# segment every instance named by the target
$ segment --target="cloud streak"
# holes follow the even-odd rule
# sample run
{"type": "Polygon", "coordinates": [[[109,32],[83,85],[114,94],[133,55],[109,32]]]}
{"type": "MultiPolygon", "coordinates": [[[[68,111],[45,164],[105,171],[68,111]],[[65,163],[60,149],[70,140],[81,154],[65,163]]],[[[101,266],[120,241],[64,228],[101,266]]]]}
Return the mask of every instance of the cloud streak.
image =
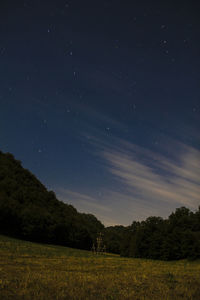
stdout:
{"type": "Polygon", "coordinates": [[[90,196],[87,194],[75,192],[69,189],[63,188],[58,188],[56,193],[58,198],[64,202],[70,204],[74,205],[80,212],[87,213],[91,213],[93,214],[103,222],[106,226],[114,225],[116,221],[111,217],[112,213],[112,206],[108,205],[108,202],[107,204],[103,204],[99,203],[95,197],[90,196]]]}
{"type": "Polygon", "coordinates": [[[163,204],[168,205],[171,207],[184,205],[194,210],[200,203],[200,151],[179,142],[174,143],[174,151],[177,151],[177,157],[170,159],[157,153],[145,149],[136,145],[121,142],[120,148],[124,151],[117,151],[110,148],[105,149],[101,154],[107,162],[107,170],[115,177],[119,184],[123,185],[127,193],[137,199],[140,199],[141,203],[146,203],[146,209],[148,209],[148,203],[150,202],[158,205],[158,211],[163,204]]]}
{"type": "Polygon", "coordinates": [[[61,199],[74,205],[80,210],[84,212],[94,213],[106,225],[122,224],[128,225],[134,220],[141,220],[146,218],[151,215],[167,217],[176,207],[185,206],[195,210],[200,204],[200,151],[194,148],[176,141],[172,143],[174,152],[173,158],[169,158],[157,152],[152,151],[120,139],[115,139],[115,142],[110,143],[93,138],[92,142],[106,170],[114,180],[116,188],[109,186],[105,186],[102,190],[102,198],[98,199],[93,196],[89,196],[90,192],[87,194],[74,192],[66,189],[60,190],[61,199]]]}
{"type": "MultiPolygon", "coordinates": [[[[155,147],[156,150],[149,149],[120,138],[97,128],[95,126],[91,128],[89,123],[85,131],[80,132],[79,137],[82,141],[90,144],[88,152],[95,161],[104,171],[107,177],[110,178],[113,184],[105,184],[104,187],[100,186],[84,187],[84,193],[77,188],[76,191],[67,189],[57,189],[58,197],[65,202],[70,203],[83,212],[93,213],[106,225],[112,225],[119,224],[128,225],[134,220],[141,220],[153,215],[167,217],[176,207],[185,206],[195,211],[200,204],[200,150],[194,147],[175,139],[163,135],[163,142],[155,147]],[[97,196],[99,189],[101,192],[101,197],[97,196]]],[[[91,113],[95,119],[114,128],[118,128],[120,132],[128,129],[122,123],[113,121],[113,119],[96,112],[91,109],[91,113]]],[[[84,106],[80,103],[76,108],[86,114],[89,112],[84,110],[84,106]]],[[[197,141],[197,135],[192,138],[197,141]]]]}

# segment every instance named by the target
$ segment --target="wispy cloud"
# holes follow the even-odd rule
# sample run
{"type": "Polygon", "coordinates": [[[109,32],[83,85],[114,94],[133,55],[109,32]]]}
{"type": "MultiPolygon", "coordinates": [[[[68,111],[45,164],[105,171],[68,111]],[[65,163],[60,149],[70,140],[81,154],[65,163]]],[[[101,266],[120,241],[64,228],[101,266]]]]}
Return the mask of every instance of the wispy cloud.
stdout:
{"type": "Polygon", "coordinates": [[[115,182],[116,189],[113,187],[105,186],[102,190],[103,197],[99,200],[87,195],[70,191],[65,191],[66,198],[72,202],[79,210],[95,213],[106,225],[121,224],[129,224],[134,220],[139,220],[144,219],[151,215],[166,216],[177,207],[185,206],[195,210],[200,204],[200,151],[192,147],[176,141],[171,142],[174,153],[173,157],[164,156],[158,152],[151,151],[139,146],[117,138],[114,143],[105,142],[105,140],[99,140],[94,137],[92,142],[107,171],[115,182]]]}
{"type": "MultiPolygon", "coordinates": [[[[72,190],[65,188],[56,188],[57,195],[60,199],[75,206],[79,210],[83,212],[93,213],[106,225],[122,224],[126,225],[130,224],[133,220],[141,220],[153,215],[167,217],[176,207],[185,206],[195,210],[200,204],[200,150],[194,147],[188,145],[188,138],[186,143],[181,142],[177,139],[168,137],[163,135],[163,139],[162,146],[156,146],[157,150],[148,149],[124,139],[119,138],[113,134],[111,129],[108,133],[103,126],[117,128],[119,132],[125,132],[128,126],[90,108],[90,110],[80,103],[76,103],[72,108],[79,111],[82,116],[86,116],[86,119],[82,130],[77,137],[86,143],[90,144],[87,150],[91,156],[95,157],[95,161],[100,164],[107,177],[112,178],[113,185],[105,184],[103,188],[86,186],[83,191],[80,191],[78,186],[72,190]],[[91,126],[91,123],[86,121],[89,113],[102,127],[91,126]],[[101,197],[97,197],[99,188],[101,192],[101,197]],[[94,193],[95,188],[98,190],[94,193]]],[[[199,136],[193,131],[193,140],[196,142],[199,136]]],[[[190,132],[184,128],[185,132],[190,132]]]]}
{"type": "Polygon", "coordinates": [[[56,192],[59,199],[66,203],[71,204],[77,208],[80,212],[88,213],[92,213],[106,225],[108,226],[112,225],[116,223],[115,219],[112,219],[112,207],[108,205],[108,203],[101,204],[101,202],[94,197],[87,195],[89,194],[80,193],[64,188],[58,188],[56,192]]]}
{"type": "Polygon", "coordinates": [[[80,203],[83,206],[84,212],[89,212],[88,209],[89,209],[90,211],[92,206],[92,209],[99,210],[105,212],[105,211],[108,212],[111,210],[106,206],[102,205],[97,202],[94,198],[83,193],[80,193],[76,192],[66,189],[60,188],[59,191],[59,195],[62,197],[59,199],[64,200],[68,199],[69,202],[77,202],[79,205],[80,207],[80,203]]]}
{"type": "Polygon", "coordinates": [[[141,202],[147,203],[147,209],[148,207],[148,201],[162,205],[165,201],[170,206],[174,207],[174,204],[179,206],[182,205],[188,206],[191,208],[196,208],[200,203],[200,152],[194,148],[183,145],[183,150],[180,156],[175,160],[171,160],[158,154],[146,150],[137,146],[131,145],[131,149],[135,151],[131,154],[129,149],[125,149],[123,153],[110,150],[105,150],[102,154],[108,163],[108,171],[115,176],[117,181],[126,187],[126,191],[131,195],[137,195],[141,200],[141,202]]]}

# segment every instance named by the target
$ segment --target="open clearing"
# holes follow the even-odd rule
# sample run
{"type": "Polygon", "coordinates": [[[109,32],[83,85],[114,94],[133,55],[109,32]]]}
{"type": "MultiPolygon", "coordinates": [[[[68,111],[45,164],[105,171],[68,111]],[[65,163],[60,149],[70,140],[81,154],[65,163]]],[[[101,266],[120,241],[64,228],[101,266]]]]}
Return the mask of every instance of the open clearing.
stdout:
{"type": "Polygon", "coordinates": [[[11,299],[41,299],[76,299],[81,300],[94,299],[129,299],[133,300],[150,299],[193,299],[197,300],[200,299],[200,261],[182,261],[168,262],[139,259],[123,258],[119,256],[107,254],[103,255],[95,255],[90,252],[52,245],[45,245],[22,241],[10,238],[4,236],[0,236],[0,299],[4,300],[11,299]]]}

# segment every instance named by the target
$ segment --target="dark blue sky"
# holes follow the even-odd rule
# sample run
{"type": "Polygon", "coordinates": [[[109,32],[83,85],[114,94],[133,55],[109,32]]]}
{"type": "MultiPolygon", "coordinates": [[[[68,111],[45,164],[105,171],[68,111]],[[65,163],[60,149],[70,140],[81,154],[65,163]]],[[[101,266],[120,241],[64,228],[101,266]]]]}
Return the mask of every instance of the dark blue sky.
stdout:
{"type": "Polygon", "coordinates": [[[195,210],[200,204],[200,64],[200,21],[199,16],[200,4],[196,1],[114,1],[38,1],[34,0],[18,1],[1,1],[0,8],[0,146],[2,151],[12,153],[48,187],[56,192],[58,198],[75,206],[78,210],[95,214],[105,224],[129,224],[134,220],[140,220],[152,215],[168,216],[176,207],[185,206],[195,210]]]}

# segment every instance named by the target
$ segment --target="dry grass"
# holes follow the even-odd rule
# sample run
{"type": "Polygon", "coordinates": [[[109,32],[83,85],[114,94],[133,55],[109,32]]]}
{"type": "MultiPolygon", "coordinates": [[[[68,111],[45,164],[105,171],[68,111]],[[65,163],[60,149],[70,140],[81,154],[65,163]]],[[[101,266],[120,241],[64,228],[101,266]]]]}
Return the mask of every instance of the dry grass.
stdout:
{"type": "Polygon", "coordinates": [[[147,299],[158,300],[171,299],[193,299],[197,300],[200,299],[200,261],[192,262],[185,261],[167,262],[137,259],[120,258],[119,256],[112,255],[96,256],[89,252],[62,247],[36,244],[12,239],[6,237],[0,236],[0,299],[4,300],[11,299],[35,299],[39,300],[48,299],[76,299],[80,300],[99,299],[111,299],[115,300],[122,299],[138,300],[147,299]]]}

